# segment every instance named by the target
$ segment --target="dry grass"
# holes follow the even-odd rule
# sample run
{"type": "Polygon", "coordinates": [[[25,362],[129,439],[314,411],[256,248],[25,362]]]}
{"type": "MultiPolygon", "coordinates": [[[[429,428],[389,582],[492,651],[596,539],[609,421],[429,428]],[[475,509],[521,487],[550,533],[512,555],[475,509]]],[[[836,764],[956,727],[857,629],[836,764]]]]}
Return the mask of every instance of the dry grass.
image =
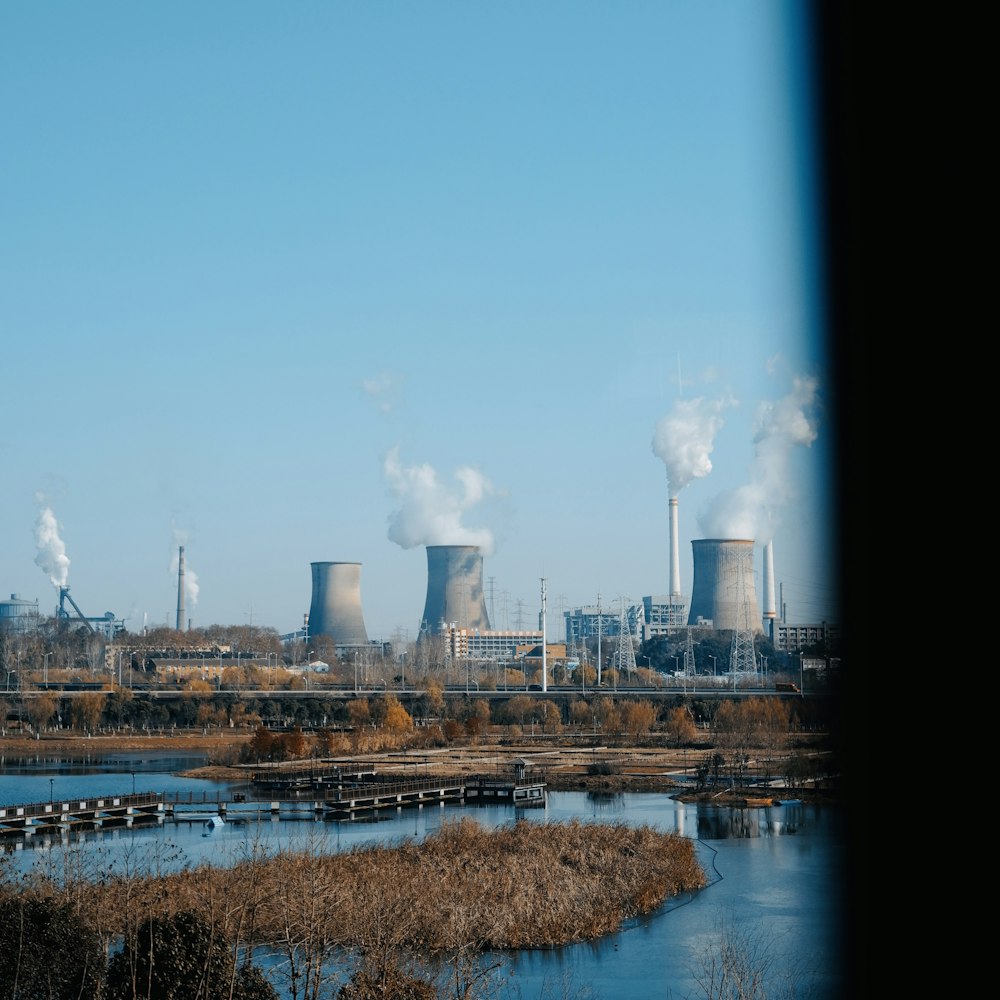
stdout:
{"type": "Polygon", "coordinates": [[[205,864],[178,873],[156,874],[155,866],[132,859],[132,865],[49,880],[37,877],[32,890],[81,903],[81,915],[102,924],[97,929],[107,941],[125,935],[147,916],[192,911],[221,926],[232,940],[246,946],[286,947],[311,939],[366,955],[374,950],[409,951],[425,955],[447,955],[459,948],[514,949],[545,947],[592,939],[614,932],[629,918],[653,911],[671,897],[706,885],[691,839],[641,826],[571,822],[546,825],[522,821],[501,829],[486,829],[467,817],[446,825],[419,844],[369,845],[344,853],[326,853],[322,843],[269,857],[253,852],[233,866],[215,867],[205,864]]]}

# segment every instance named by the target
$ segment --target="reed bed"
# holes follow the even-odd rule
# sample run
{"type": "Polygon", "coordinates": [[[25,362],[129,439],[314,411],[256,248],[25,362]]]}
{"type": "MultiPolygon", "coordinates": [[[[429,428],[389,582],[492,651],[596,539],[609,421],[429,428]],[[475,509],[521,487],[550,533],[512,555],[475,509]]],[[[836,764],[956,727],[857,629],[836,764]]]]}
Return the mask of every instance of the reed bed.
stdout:
{"type": "Polygon", "coordinates": [[[106,872],[88,887],[88,911],[103,914],[105,935],[125,936],[140,915],[198,912],[245,947],[339,947],[365,954],[396,949],[431,955],[471,948],[477,951],[551,947],[612,934],[629,918],[649,913],[676,895],[707,884],[690,839],[647,827],[573,821],[545,825],[523,821],[498,829],[485,829],[469,818],[449,823],[419,844],[368,845],[341,853],[326,853],[322,844],[269,856],[250,848],[246,857],[225,868],[205,864],[176,873],[106,872]]]}

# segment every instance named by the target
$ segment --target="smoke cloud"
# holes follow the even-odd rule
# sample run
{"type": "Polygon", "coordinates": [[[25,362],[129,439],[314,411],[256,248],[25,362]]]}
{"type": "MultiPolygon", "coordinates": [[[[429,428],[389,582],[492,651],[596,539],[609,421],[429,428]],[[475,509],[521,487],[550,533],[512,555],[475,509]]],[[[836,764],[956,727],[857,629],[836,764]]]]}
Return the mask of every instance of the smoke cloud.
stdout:
{"type": "Polygon", "coordinates": [[[430,465],[404,466],[399,459],[398,448],[392,448],[383,461],[384,476],[397,506],[389,518],[388,538],[405,549],[421,545],[478,545],[485,555],[493,554],[494,534],[488,529],[468,529],[461,524],[466,511],[494,493],[493,484],[478,471],[468,466],[459,467],[454,474],[458,486],[450,487],[440,481],[436,472],[430,465]]]}
{"type": "Polygon", "coordinates": [[[36,500],[41,507],[34,529],[35,538],[38,551],[34,561],[48,576],[54,587],[63,587],[67,583],[70,561],[66,554],[65,546],[60,536],[60,527],[54,513],[41,494],[36,494],[36,500]]]}
{"type": "Polygon", "coordinates": [[[674,497],[695,479],[704,478],[712,471],[711,455],[715,437],[723,425],[723,411],[737,402],[731,399],[707,400],[702,397],[690,400],[679,399],[675,402],[673,412],[661,418],[655,426],[651,450],[665,463],[670,496],[674,497]]]}
{"type": "Polygon", "coordinates": [[[754,438],[755,454],[750,483],[715,497],[697,519],[705,537],[751,539],[766,542],[771,539],[780,510],[794,494],[790,484],[790,467],[792,452],[799,447],[809,447],[817,436],[818,380],[812,377],[796,376],[789,394],[779,401],[762,403],[757,409],[754,438]]]}

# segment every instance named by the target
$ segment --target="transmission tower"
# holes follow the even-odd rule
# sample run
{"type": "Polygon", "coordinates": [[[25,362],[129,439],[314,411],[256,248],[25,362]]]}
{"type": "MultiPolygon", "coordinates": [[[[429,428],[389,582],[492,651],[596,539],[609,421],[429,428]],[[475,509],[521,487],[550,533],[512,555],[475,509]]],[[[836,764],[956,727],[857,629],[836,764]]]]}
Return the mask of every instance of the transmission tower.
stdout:
{"type": "Polygon", "coordinates": [[[694,649],[692,636],[690,628],[686,628],[686,638],[684,650],[684,672],[686,676],[692,676],[696,674],[696,667],[694,649]]]}
{"type": "Polygon", "coordinates": [[[619,642],[617,656],[617,664],[619,669],[630,675],[635,672],[636,666],[635,653],[631,629],[629,623],[626,608],[625,598],[621,597],[621,602],[619,628],[619,642]]]}
{"type": "Polygon", "coordinates": [[[753,643],[753,634],[744,578],[744,566],[742,560],[738,563],[738,586],[737,626],[734,630],[730,656],[730,671],[733,675],[733,682],[735,688],[736,674],[753,674],[756,670],[756,659],[753,643]]]}
{"type": "Polygon", "coordinates": [[[516,604],[515,629],[519,631],[523,630],[523,624],[524,608],[522,599],[518,598],[516,604]]]}

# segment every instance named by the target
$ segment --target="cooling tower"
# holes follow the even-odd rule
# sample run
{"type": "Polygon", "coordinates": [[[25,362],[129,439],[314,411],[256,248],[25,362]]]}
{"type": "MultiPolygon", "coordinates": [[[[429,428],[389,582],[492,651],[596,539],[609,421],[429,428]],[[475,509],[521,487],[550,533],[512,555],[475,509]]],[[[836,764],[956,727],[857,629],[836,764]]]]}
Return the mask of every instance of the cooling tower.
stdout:
{"type": "Polygon", "coordinates": [[[461,546],[433,545],[427,547],[428,571],[427,591],[421,631],[437,632],[442,623],[455,624],[459,627],[482,631],[490,629],[483,588],[483,560],[478,546],[461,546]]]}
{"type": "Polygon", "coordinates": [[[365,645],[369,642],[363,618],[360,590],[361,562],[312,562],[311,566],[312,572],[312,596],[308,620],[309,636],[329,636],[337,646],[365,645]]]}
{"type": "Polygon", "coordinates": [[[181,632],[184,628],[185,618],[185,574],[184,547],[180,545],[179,549],[178,572],[178,588],[176,618],[176,630],[181,632]]]}
{"type": "Polygon", "coordinates": [[[735,630],[762,633],[763,629],[755,592],[753,568],[753,540],[703,539],[692,541],[693,555],[693,583],[688,626],[698,625],[700,620],[711,621],[716,630],[735,630]]]}

